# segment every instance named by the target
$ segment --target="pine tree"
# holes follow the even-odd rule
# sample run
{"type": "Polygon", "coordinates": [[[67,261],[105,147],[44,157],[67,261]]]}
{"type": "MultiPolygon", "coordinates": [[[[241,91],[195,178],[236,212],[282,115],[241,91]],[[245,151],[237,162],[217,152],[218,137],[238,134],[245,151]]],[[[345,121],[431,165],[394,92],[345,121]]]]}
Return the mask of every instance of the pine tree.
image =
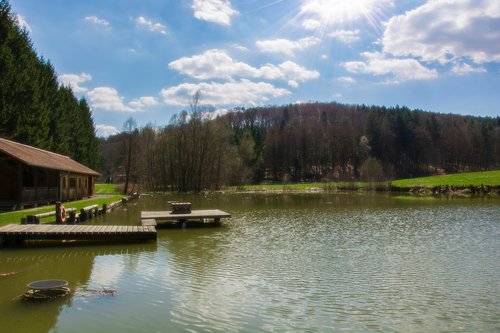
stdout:
{"type": "Polygon", "coordinates": [[[27,31],[18,26],[16,17],[7,0],[0,0],[0,136],[33,146],[67,155],[84,164],[96,168],[100,159],[94,125],[90,108],[84,99],[79,101],[68,87],[60,86],[55,69],[49,61],[39,57],[35,51],[27,31]]]}

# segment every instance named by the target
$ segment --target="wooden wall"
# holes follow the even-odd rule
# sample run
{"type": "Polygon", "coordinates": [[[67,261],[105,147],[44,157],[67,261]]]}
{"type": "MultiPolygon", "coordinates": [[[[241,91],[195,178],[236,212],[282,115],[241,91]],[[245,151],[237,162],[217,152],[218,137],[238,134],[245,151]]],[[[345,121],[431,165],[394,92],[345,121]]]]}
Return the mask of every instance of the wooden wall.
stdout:
{"type": "Polygon", "coordinates": [[[92,176],[85,175],[67,172],[60,172],[60,201],[78,200],[83,198],[88,197],[93,195],[94,180],[92,176]]]}

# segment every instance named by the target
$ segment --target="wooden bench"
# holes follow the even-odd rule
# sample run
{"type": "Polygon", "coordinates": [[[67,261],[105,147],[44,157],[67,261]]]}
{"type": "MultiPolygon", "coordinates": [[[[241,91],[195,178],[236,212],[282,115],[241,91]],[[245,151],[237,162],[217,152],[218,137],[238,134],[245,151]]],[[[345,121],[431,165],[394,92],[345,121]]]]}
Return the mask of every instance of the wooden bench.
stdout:
{"type": "MultiPolygon", "coordinates": [[[[40,224],[41,219],[53,216],[55,217],[56,213],[55,209],[54,211],[49,212],[31,215],[27,215],[25,219],[21,219],[21,224],[40,224]]],[[[76,208],[67,208],[66,210],[65,208],[66,214],[66,216],[68,223],[74,223],[75,217],[76,208]],[[73,218],[70,217],[73,216],[73,218]]]]}

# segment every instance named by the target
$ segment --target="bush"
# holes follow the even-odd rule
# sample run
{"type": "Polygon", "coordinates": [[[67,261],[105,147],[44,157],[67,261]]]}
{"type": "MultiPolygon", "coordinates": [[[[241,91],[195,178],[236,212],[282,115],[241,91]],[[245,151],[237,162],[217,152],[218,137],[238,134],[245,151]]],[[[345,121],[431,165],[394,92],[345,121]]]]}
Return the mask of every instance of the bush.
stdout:
{"type": "Polygon", "coordinates": [[[373,182],[382,181],[386,178],[385,173],[383,167],[381,163],[378,159],[372,157],[368,157],[362,164],[360,168],[360,176],[361,180],[368,182],[373,182]]]}

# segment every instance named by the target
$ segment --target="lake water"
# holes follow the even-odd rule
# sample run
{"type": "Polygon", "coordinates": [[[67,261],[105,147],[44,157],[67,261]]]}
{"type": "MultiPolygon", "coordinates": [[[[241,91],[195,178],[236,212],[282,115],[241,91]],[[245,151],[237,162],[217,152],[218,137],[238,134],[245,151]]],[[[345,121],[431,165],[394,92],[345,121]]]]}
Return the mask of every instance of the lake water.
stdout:
{"type": "Polygon", "coordinates": [[[159,230],[157,242],[123,245],[75,245],[10,248],[0,250],[0,272],[18,272],[14,275],[0,277],[0,331],[5,332],[330,332],[342,331],[365,332],[500,332],[500,199],[416,199],[375,194],[342,194],[334,195],[312,194],[237,194],[216,196],[143,197],[137,202],[99,219],[93,223],[138,225],[141,210],[168,210],[167,200],[187,200],[193,202],[193,209],[217,208],[233,214],[221,228],[178,230],[159,230]],[[31,281],[51,278],[67,279],[73,292],[69,298],[46,302],[26,302],[17,298],[31,281]],[[116,288],[116,296],[97,294],[88,289],[116,288]]]}

